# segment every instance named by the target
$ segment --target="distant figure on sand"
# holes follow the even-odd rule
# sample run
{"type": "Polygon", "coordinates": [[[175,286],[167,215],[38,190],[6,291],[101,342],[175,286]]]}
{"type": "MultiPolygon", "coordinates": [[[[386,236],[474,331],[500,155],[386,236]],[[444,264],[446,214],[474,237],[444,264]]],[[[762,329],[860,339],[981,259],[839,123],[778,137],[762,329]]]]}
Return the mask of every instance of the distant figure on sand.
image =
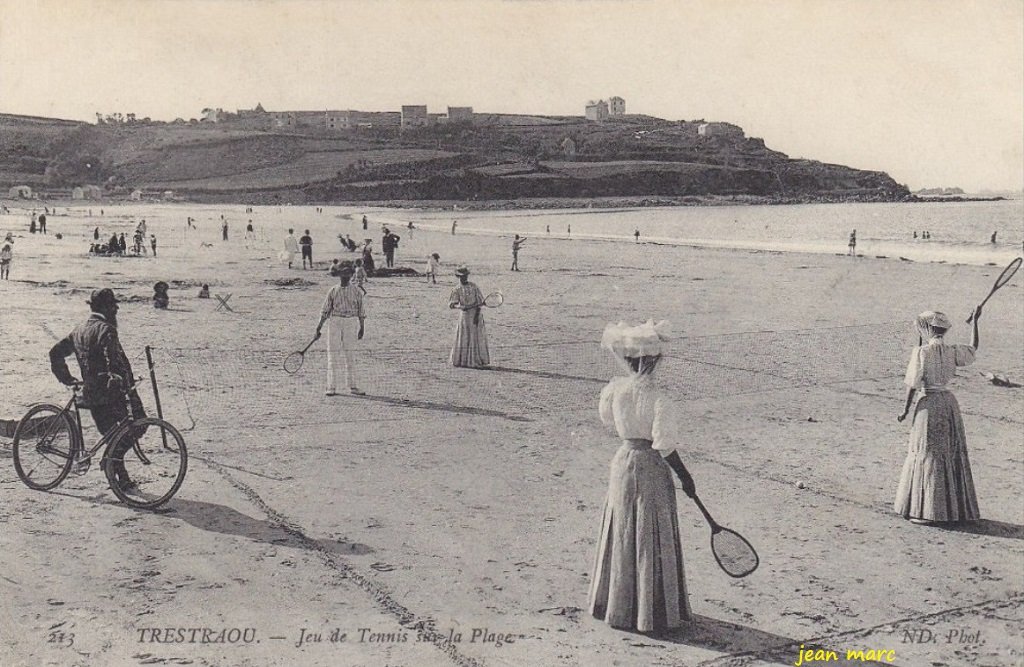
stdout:
{"type": "Polygon", "coordinates": [[[367,230],[368,228],[368,220],[366,215],[362,215],[362,226],[363,230],[367,230]]]}
{"type": "Polygon", "coordinates": [[[354,273],[351,281],[361,290],[363,294],[368,293],[364,286],[367,281],[368,283],[367,273],[364,267],[362,259],[356,259],[354,263],[354,273]]]}
{"type": "Polygon", "coordinates": [[[157,256],[157,240],[155,235],[151,235],[150,242],[154,258],[157,256]]]}
{"type": "Polygon", "coordinates": [[[438,253],[434,253],[427,257],[427,261],[426,275],[430,284],[436,284],[436,276],[440,268],[440,257],[438,253]]]}
{"type": "Polygon", "coordinates": [[[567,225],[567,236],[571,237],[571,225],[567,225]]]}
{"type": "Polygon", "coordinates": [[[307,229],[302,237],[300,237],[299,242],[301,249],[303,268],[307,269],[307,259],[309,264],[308,268],[313,268],[313,259],[312,250],[313,242],[308,229],[307,229]]]}
{"type": "Polygon", "coordinates": [[[122,232],[118,240],[118,246],[120,254],[124,255],[127,250],[127,243],[125,238],[125,234],[122,232]]]}
{"type": "Polygon", "coordinates": [[[169,298],[168,291],[169,287],[167,283],[163,281],[159,281],[154,286],[153,304],[156,309],[167,309],[169,302],[169,298]]]}
{"type": "Polygon", "coordinates": [[[453,366],[477,368],[489,366],[490,362],[484,320],[481,310],[484,300],[484,296],[476,285],[468,281],[469,269],[463,266],[457,269],[455,273],[461,283],[451,293],[449,303],[450,309],[458,309],[462,311],[457,328],[455,342],[449,358],[453,366]]]}
{"type": "Polygon", "coordinates": [[[366,238],[368,239],[364,239],[364,244],[362,250],[362,265],[365,270],[367,276],[373,276],[375,269],[375,262],[372,255],[372,239],[366,238]]]}
{"type": "Polygon", "coordinates": [[[854,229],[850,234],[848,244],[848,256],[856,256],[856,230],[854,229]]]}
{"type": "Polygon", "coordinates": [[[997,242],[997,231],[994,231],[991,236],[991,244],[996,244],[997,242]]]}
{"type": "Polygon", "coordinates": [[[389,269],[394,267],[394,254],[398,247],[400,237],[389,230],[390,229],[385,228],[382,240],[382,248],[385,255],[386,265],[389,269]]]}
{"type": "Polygon", "coordinates": [[[320,338],[323,324],[328,322],[328,346],[326,395],[335,397],[344,364],[345,381],[351,394],[365,395],[357,386],[355,375],[355,352],[358,342],[364,337],[365,315],[363,293],[350,283],[353,273],[349,267],[343,267],[339,272],[339,284],[331,288],[322,307],[320,320],[316,328],[316,337],[320,338]]]}
{"type": "Polygon", "coordinates": [[[221,225],[222,229],[222,241],[228,241],[228,223],[227,219],[222,217],[222,221],[221,225]]]}
{"type": "Polygon", "coordinates": [[[209,284],[203,284],[198,294],[198,298],[203,299],[209,299],[210,297],[209,284]]]}
{"type": "Polygon", "coordinates": [[[291,269],[294,261],[294,257],[299,251],[298,241],[294,236],[294,230],[289,228],[288,235],[284,242],[284,252],[286,255],[285,259],[287,260],[288,268],[291,269]]]}
{"type": "Polygon", "coordinates": [[[608,488],[589,592],[589,612],[614,628],[638,632],[660,632],[681,626],[691,618],[686,585],[672,471],[683,481],[691,478],[674,447],[678,441],[677,416],[669,395],[652,378],[668,336],[666,324],[649,321],[641,326],[607,325],[600,343],[630,369],[628,375],[612,378],[600,393],[599,414],[603,424],[614,429],[622,442],[611,462],[608,488]]]}
{"type": "Polygon", "coordinates": [[[639,243],[640,233],[638,227],[634,232],[635,243],[639,243]]]}
{"type": "Polygon", "coordinates": [[[451,229],[451,235],[455,235],[456,231],[457,223],[458,225],[457,220],[453,220],[452,226],[451,229]]]}
{"type": "Polygon", "coordinates": [[[526,237],[522,238],[516,233],[512,245],[512,256],[513,256],[511,268],[512,271],[519,271],[518,262],[518,253],[522,245],[527,241],[526,237]]]}
{"type": "Polygon", "coordinates": [[[47,230],[46,226],[47,220],[47,216],[45,213],[39,215],[38,219],[39,231],[43,234],[47,234],[47,230]]]}
{"type": "Polygon", "coordinates": [[[0,251],[0,279],[9,280],[9,274],[13,256],[13,252],[11,244],[5,243],[0,251]]]}
{"type": "Polygon", "coordinates": [[[98,241],[100,236],[99,230],[98,226],[94,228],[94,232],[93,235],[94,241],[98,241]]]}
{"type": "Polygon", "coordinates": [[[246,225],[245,236],[245,240],[255,240],[255,233],[251,218],[246,225]]]}
{"type": "Polygon", "coordinates": [[[897,418],[901,423],[907,416],[916,393],[922,393],[914,411],[907,455],[897,489],[894,507],[895,512],[915,523],[927,523],[971,521],[979,519],[980,515],[967,449],[965,430],[958,402],[946,385],[956,376],[956,368],[974,363],[979,344],[979,321],[983,310],[979,306],[974,313],[971,345],[947,344],[943,336],[953,326],[948,317],[941,312],[925,311],[917,317],[915,323],[923,344],[912,350],[905,378],[907,389],[904,411],[897,418]]]}

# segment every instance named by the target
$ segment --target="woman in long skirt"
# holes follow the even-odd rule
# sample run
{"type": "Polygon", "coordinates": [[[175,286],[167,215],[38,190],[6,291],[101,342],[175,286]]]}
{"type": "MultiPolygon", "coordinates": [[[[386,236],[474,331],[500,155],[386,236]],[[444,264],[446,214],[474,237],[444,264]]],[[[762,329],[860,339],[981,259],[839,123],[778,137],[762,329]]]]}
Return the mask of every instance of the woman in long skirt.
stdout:
{"type": "Polygon", "coordinates": [[[602,422],[614,428],[622,442],[611,463],[608,489],[589,598],[590,613],[617,629],[656,633],[681,626],[691,618],[685,581],[672,470],[681,476],[688,474],[673,447],[675,440],[675,412],[665,393],[654,383],[653,373],[661,357],[661,346],[668,336],[663,323],[648,322],[642,326],[608,325],[601,344],[629,366],[629,376],[613,378],[601,392],[599,410],[602,422]]]}
{"type": "Polygon", "coordinates": [[[968,454],[964,425],[956,398],[946,385],[956,376],[956,368],[973,363],[979,344],[978,324],[981,314],[980,306],[974,314],[971,345],[946,344],[943,337],[952,324],[944,313],[930,311],[920,314],[915,321],[923,343],[913,350],[906,374],[907,395],[904,411],[897,419],[902,422],[907,416],[916,393],[921,392],[921,396],[914,411],[907,456],[897,490],[894,508],[897,513],[915,523],[959,522],[980,519],[980,514],[968,454]]]}
{"type": "Polygon", "coordinates": [[[483,315],[481,311],[484,300],[483,294],[475,284],[468,281],[469,270],[463,266],[455,271],[461,283],[450,293],[449,308],[462,310],[457,328],[455,341],[450,357],[451,363],[457,367],[469,367],[476,368],[489,366],[490,361],[483,315]]]}

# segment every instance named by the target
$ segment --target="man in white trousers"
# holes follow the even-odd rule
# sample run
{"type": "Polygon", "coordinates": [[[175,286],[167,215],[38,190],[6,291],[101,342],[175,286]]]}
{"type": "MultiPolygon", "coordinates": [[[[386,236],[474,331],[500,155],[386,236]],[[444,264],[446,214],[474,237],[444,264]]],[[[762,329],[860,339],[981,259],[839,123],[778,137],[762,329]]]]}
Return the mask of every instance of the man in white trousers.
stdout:
{"type": "Polygon", "coordinates": [[[336,396],[342,363],[345,370],[345,380],[351,394],[358,395],[366,395],[358,387],[355,380],[354,363],[354,354],[359,341],[363,338],[364,332],[365,314],[362,291],[350,282],[354,271],[346,266],[336,272],[341,283],[331,288],[325,300],[322,310],[321,317],[316,329],[316,336],[320,337],[323,324],[328,322],[327,396],[336,396]]]}

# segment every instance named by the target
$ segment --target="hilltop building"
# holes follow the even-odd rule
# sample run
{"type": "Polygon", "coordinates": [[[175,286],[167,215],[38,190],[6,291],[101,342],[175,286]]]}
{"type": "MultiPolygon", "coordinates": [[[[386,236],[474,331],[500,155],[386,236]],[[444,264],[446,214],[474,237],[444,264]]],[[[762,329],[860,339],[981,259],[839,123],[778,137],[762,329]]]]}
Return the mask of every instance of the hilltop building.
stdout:
{"type": "Polygon", "coordinates": [[[216,123],[222,121],[224,113],[222,108],[215,109],[209,108],[204,108],[202,112],[201,122],[209,122],[216,123]]]}
{"type": "Polygon", "coordinates": [[[325,114],[325,125],[328,130],[344,130],[351,129],[354,125],[351,111],[327,111],[325,114]]]}
{"type": "Polygon", "coordinates": [[[607,119],[609,115],[609,108],[607,102],[602,100],[588,102],[585,109],[585,116],[588,120],[600,122],[607,119]]]}
{"type": "Polygon", "coordinates": [[[625,114],[625,101],[622,97],[614,96],[609,99],[609,114],[612,116],[621,116],[625,114]]]}
{"type": "Polygon", "coordinates": [[[430,125],[430,119],[426,105],[403,105],[401,108],[401,127],[404,129],[409,128],[424,127],[430,125]]]}
{"type": "Polygon", "coordinates": [[[703,137],[711,137],[716,136],[740,138],[744,138],[744,130],[740,127],[729,123],[719,122],[712,122],[698,124],[697,131],[698,136],[703,137]]]}
{"type": "Polygon", "coordinates": [[[449,122],[469,122],[473,120],[473,107],[455,107],[449,106],[447,117],[449,122]]]}

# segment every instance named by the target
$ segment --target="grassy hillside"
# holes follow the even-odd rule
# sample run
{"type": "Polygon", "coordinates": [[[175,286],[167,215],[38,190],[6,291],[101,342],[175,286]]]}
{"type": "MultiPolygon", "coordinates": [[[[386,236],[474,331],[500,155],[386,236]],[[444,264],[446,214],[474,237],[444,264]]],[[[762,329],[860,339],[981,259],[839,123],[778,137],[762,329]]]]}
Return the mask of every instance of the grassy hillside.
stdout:
{"type": "Polygon", "coordinates": [[[54,193],[87,183],[101,185],[110,197],[118,198],[137,188],[149,191],[171,190],[182,197],[254,200],[264,193],[277,201],[335,201],[400,199],[501,199],[525,197],[558,197],[747,195],[788,198],[811,197],[896,200],[910,194],[885,174],[807,160],[793,160],[766,147],[760,139],[745,137],[740,128],[719,123],[717,136],[702,136],[699,122],[677,122],[637,115],[617,117],[598,124],[581,118],[476,113],[474,120],[403,131],[393,125],[330,131],[323,127],[274,128],[268,118],[216,123],[146,123],[93,125],[69,121],[0,115],[0,188],[23,183],[54,193]]]}

